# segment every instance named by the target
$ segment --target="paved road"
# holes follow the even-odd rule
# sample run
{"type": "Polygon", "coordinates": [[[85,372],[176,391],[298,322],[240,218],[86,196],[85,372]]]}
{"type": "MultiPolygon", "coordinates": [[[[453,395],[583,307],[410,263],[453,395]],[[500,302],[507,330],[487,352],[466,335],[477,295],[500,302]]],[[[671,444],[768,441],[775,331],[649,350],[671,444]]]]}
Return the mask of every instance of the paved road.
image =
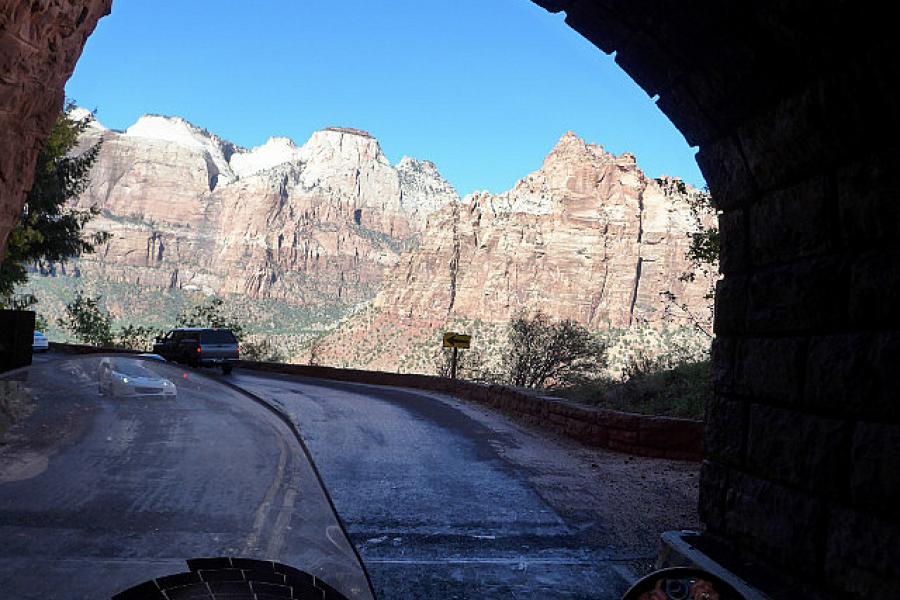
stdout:
{"type": "Polygon", "coordinates": [[[151,367],[178,386],[177,398],[115,398],[98,394],[96,357],[52,362],[42,356],[31,371],[0,380],[0,599],[104,598],[147,579],[184,570],[187,558],[226,555],[276,559],[323,575],[324,580],[360,598],[368,597],[364,576],[295,435],[279,417],[248,397],[192,372],[156,363],[151,367]]]}
{"type": "Polygon", "coordinates": [[[365,561],[380,598],[620,598],[635,562],[652,560],[660,530],[694,524],[692,505],[696,493],[695,466],[659,461],[633,461],[622,456],[581,449],[521,429],[502,418],[448,397],[414,391],[235,371],[229,381],[282,406],[298,424],[337,507],[365,561]],[[664,470],[664,485],[640,485],[657,466],[664,470]],[[669,502],[684,513],[664,510],[669,502]],[[635,499],[648,502],[648,508],[633,505],[635,499]],[[631,492],[616,496],[616,485],[631,492]]]}
{"type": "MultiPolygon", "coordinates": [[[[514,423],[489,410],[444,396],[416,391],[239,372],[223,377],[210,370],[204,373],[243,388],[281,406],[297,424],[382,598],[619,598],[630,576],[654,559],[659,531],[696,526],[697,465],[632,458],[587,448],[514,423]]],[[[52,587],[89,567],[121,588],[140,573],[152,576],[181,569],[183,557],[237,552],[303,564],[301,538],[322,533],[300,527],[307,520],[302,505],[281,511],[292,488],[290,465],[303,463],[283,424],[260,413],[248,400],[224,393],[219,397],[204,397],[164,414],[141,402],[113,405],[94,399],[82,419],[56,414],[49,420],[91,424],[75,428],[77,443],[61,442],[59,447],[74,448],[51,456],[47,470],[22,482],[5,481],[0,469],[0,539],[14,541],[0,546],[0,588],[5,589],[4,577],[26,592],[12,598],[97,597],[74,589],[54,596],[52,587]],[[51,577],[33,565],[47,563],[51,577]],[[301,531],[285,533],[285,522],[301,531]]],[[[56,369],[53,355],[35,357],[38,368],[56,369]]]]}
{"type": "Polygon", "coordinates": [[[34,353],[32,357],[32,366],[38,366],[43,365],[49,362],[55,361],[66,356],[56,352],[50,352],[46,352],[34,353]]]}

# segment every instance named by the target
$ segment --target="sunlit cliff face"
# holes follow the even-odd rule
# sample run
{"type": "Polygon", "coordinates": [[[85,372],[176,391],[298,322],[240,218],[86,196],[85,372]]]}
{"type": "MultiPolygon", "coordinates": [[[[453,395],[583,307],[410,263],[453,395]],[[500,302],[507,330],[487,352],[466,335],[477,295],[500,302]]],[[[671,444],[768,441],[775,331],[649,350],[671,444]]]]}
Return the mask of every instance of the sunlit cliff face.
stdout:
{"type": "Polygon", "coordinates": [[[179,118],[146,116],[122,134],[95,125],[83,139],[84,146],[103,140],[100,155],[90,175],[91,185],[79,201],[80,207],[98,206],[104,214],[90,226],[112,232],[115,236],[102,253],[80,261],[83,277],[103,276],[109,280],[144,286],[272,298],[299,305],[325,301],[351,303],[370,298],[380,281],[383,268],[397,263],[400,247],[423,228],[427,215],[446,204],[459,202],[458,196],[433,165],[407,158],[392,166],[373,137],[357,130],[332,129],[315,132],[306,144],[298,146],[286,138],[274,138],[252,151],[240,148],[179,118]]]}

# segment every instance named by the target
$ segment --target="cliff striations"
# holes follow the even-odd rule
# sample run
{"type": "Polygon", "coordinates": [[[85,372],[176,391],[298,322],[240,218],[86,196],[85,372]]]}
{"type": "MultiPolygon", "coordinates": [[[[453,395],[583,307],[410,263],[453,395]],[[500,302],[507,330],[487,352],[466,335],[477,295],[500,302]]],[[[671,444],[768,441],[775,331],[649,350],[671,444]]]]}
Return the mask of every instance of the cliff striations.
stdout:
{"type": "Polygon", "coordinates": [[[363,131],[336,128],[317,132],[300,148],[286,138],[272,138],[263,146],[247,151],[177,117],[145,116],[124,132],[109,131],[97,122],[85,136],[84,145],[102,141],[100,155],[91,173],[91,185],[79,201],[81,209],[95,204],[103,213],[90,226],[113,233],[112,241],[97,254],[78,261],[81,277],[154,288],[172,288],[273,299],[300,306],[324,302],[353,304],[372,298],[386,268],[397,263],[401,250],[422,228],[430,212],[459,201],[455,191],[430,164],[407,158],[392,167],[375,139],[363,131]]]}
{"type": "MultiPolygon", "coordinates": [[[[392,166],[371,134],[356,129],[332,128],[316,132],[302,147],[278,137],[255,149],[243,149],[180,118],[147,115],[121,133],[94,123],[84,135],[82,146],[103,142],[88,188],[78,201],[79,209],[97,205],[102,214],[89,226],[114,234],[108,245],[64,268],[68,278],[43,277],[45,289],[65,280],[104,293],[116,319],[168,327],[180,308],[216,293],[242,303],[241,316],[257,335],[275,338],[297,360],[356,367],[427,371],[441,331],[458,326],[474,332],[481,347],[494,344],[512,315],[523,309],[543,311],[555,318],[571,318],[594,330],[687,325],[689,318],[660,296],[671,291],[699,318],[708,318],[709,277],[686,283],[679,278],[691,268],[684,256],[699,219],[690,206],[703,194],[675,179],[648,179],[630,154],[616,156],[569,133],[563,136],[539,169],[502,194],[477,193],[461,200],[433,163],[406,157],[392,166]],[[150,292],[156,304],[135,302],[150,292]],[[326,334],[311,346],[308,341],[324,330],[326,334]]],[[[57,293],[57,312],[65,294],[57,293]]],[[[710,226],[713,214],[700,219],[710,226]]]]}
{"type": "MultiPolygon", "coordinates": [[[[419,247],[404,254],[388,274],[372,305],[347,321],[317,348],[318,357],[325,362],[386,368],[399,356],[408,356],[407,364],[415,364],[413,346],[434,344],[435,333],[456,323],[476,322],[503,325],[520,309],[542,310],[553,317],[573,319],[593,329],[626,328],[637,326],[667,327],[689,323],[688,316],[661,298],[662,292],[672,292],[701,319],[708,318],[709,279],[701,276],[689,284],[678,277],[691,269],[685,256],[697,220],[688,203],[702,192],[671,179],[650,180],[637,166],[632,154],[613,155],[568,133],[560,140],[539,169],[502,195],[476,194],[442,208],[430,217],[419,247]],[[384,331],[396,332],[380,341],[386,352],[347,353],[365,340],[381,339],[384,331]]],[[[713,214],[700,218],[707,226],[712,224],[713,214]]]]}

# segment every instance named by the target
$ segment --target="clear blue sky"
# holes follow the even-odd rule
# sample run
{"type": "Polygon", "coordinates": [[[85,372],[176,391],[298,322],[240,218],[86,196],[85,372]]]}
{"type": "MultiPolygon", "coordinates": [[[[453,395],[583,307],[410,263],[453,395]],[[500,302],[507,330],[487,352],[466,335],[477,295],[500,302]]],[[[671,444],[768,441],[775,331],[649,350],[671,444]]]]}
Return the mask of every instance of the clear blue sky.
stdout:
{"type": "Polygon", "coordinates": [[[569,129],[615,153],[633,152],[648,176],[676,175],[695,185],[704,185],[691,147],[639,87],[605,55],[564,24],[562,16],[550,14],[526,0],[115,0],[112,14],[101,21],[67,87],[68,96],[87,108],[99,108],[98,118],[108,127],[124,129],[145,112],[180,116],[242,146],[254,147],[274,135],[290,137],[302,145],[316,129],[336,125],[366,129],[377,137],[392,163],[406,155],[432,160],[462,194],[476,190],[505,191],[538,166],[557,140],[569,129]]]}

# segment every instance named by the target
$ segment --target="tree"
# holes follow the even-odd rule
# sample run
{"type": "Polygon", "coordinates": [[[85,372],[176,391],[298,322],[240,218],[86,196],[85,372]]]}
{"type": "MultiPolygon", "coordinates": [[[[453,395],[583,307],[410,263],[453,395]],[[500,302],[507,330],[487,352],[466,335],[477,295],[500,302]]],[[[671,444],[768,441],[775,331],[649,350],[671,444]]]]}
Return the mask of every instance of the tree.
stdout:
{"type": "Polygon", "coordinates": [[[66,304],[64,317],[57,319],[57,324],[72,333],[77,341],[90,345],[122,348],[146,351],[152,348],[153,339],[162,332],[153,328],[128,324],[114,332],[111,318],[103,306],[101,296],[91,297],[79,290],[73,300],[66,304]]]}
{"type": "Polygon", "coordinates": [[[223,307],[225,302],[221,298],[213,297],[206,302],[196,305],[191,309],[180,314],[177,320],[178,327],[200,327],[229,329],[239,341],[244,337],[243,327],[231,317],[225,314],[223,307]]]}
{"type": "Polygon", "coordinates": [[[244,341],[241,345],[241,352],[242,358],[250,361],[279,363],[284,361],[285,357],[279,349],[267,339],[263,339],[257,342],[244,341]]]}
{"type": "Polygon", "coordinates": [[[310,366],[318,366],[322,349],[323,340],[323,336],[318,336],[310,343],[308,362],[306,363],[310,366]]]}
{"type": "MultiPolygon", "coordinates": [[[[705,225],[709,216],[717,213],[708,188],[700,192],[689,193],[685,184],[678,179],[671,183],[686,198],[695,229],[687,234],[691,242],[685,254],[691,269],[681,274],[679,280],[686,283],[693,283],[700,274],[710,282],[705,297],[708,303],[708,318],[703,318],[697,315],[686,302],[681,301],[671,290],[661,291],[661,296],[687,316],[696,329],[710,338],[713,337],[712,326],[714,311],[715,287],[715,276],[718,272],[720,249],[720,235],[718,227],[705,225]]],[[[668,185],[663,180],[657,179],[659,185],[668,185]]]]}
{"type": "Polygon", "coordinates": [[[122,326],[115,335],[115,344],[117,347],[135,350],[148,351],[152,349],[154,340],[157,336],[163,334],[161,330],[150,327],[129,325],[122,326]]]}
{"type": "Polygon", "coordinates": [[[541,388],[585,375],[600,369],[605,363],[605,346],[578,323],[568,319],[553,323],[544,312],[539,311],[532,315],[522,312],[516,315],[510,323],[508,331],[508,345],[503,357],[503,372],[509,384],[522,387],[541,388]]]}
{"type": "Polygon", "coordinates": [[[72,332],[77,340],[84,343],[97,346],[112,346],[113,338],[110,315],[101,306],[101,296],[89,297],[79,290],[76,294],[75,299],[67,304],[65,316],[56,320],[59,326],[72,332]]]}
{"type": "Polygon", "coordinates": [[[78,154],[73,153],[80,136],[92,122],[93,114],[80,119],[72,116],[73,104],[69,103],[59,116],[44,147],[39,154],[35,171],[33,184],[16,227],[10,234],[6,254],[0,266],[0,306],[26,307],[37,302],[33,296],[22,298],[13,296],[16,286],[27,281],[27,266],[32,265],[43,266],[93,252],[97,246],[106,242],[110,236],[107,232],[84,233],[84,226],[100,212],[95,206],[87,210],[79,210],[67,205],[69,201],[78,197],[87,188],[89,172],[99,153],[99,143],[78,154]]]}
{"type": "Polygon", "coordinates": [[[224,311],[224,299],[214,297],[204,303],[198,304],[191,309],[180,314],[177,320],[178,327],[200,327],[230,329],[240,344],[241,353],[247,360],[269,362],[282,362],[285,358],[279,349],[268,340],[264,339],[258,342],[249,341],[242,325],[224,311]]]}
{"type": "Polygon", "coordinates": [[[38,312],[35,317],[35,331],[46,332],[49,328],[49,323],[44,315],[38,312]]]}

